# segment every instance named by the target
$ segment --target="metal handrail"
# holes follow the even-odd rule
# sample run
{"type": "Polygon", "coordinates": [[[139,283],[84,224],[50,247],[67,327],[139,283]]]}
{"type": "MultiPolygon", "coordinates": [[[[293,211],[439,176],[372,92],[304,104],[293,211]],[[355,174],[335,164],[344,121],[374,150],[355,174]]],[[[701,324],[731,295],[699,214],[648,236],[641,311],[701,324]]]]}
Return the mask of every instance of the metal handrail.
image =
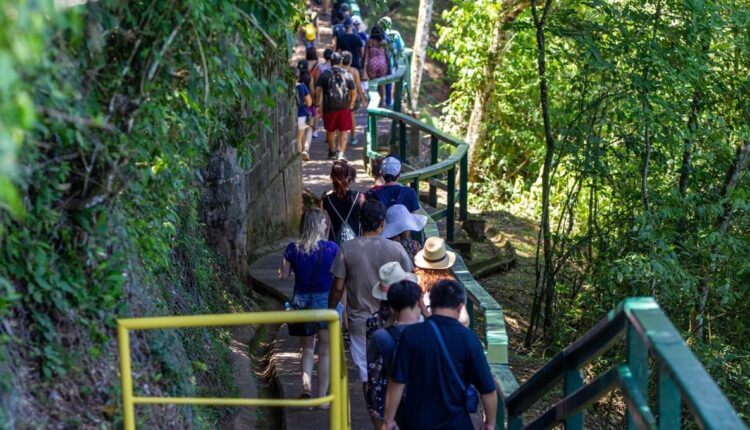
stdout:
{"type": "Polygon", "coordinates": [[[680,335],[653,298],[627,298],[583,336],[565,348],[517,389],[503,393],[507,407],[509,429],[546,429],[564,421],[567,429],[583,429],[583,408],[617,388],[622,390],[628,409],[628,428],[680,428],[681,404],[683,400],[701,429],[747,429],[727,399],[690,350],[680,335]],[[617,365],[588,384],[583,383],[581,368],[611,349],[625,338],[627,361],[617,365]],[[562,380],[564,382],[563,399],[524,427],[521,415],[562,380]],[[658,414],[654,413],[648,402],[649,356],[653,361],[658,372],[658,414]]]}
{"type": "Polygon", "coordinates": [[[436,177],[442,174],[447,174],[447,204],[444,211],[439,211],[434,215],[435,219],[446,217],[446,238],[451,242],[455,237],[454,224],[456,219],[455,208],[456,200],[459,207],[458,219],[465,220],[468,216],[468,182],[467,178],[468,166],[468,144],[417,119],[400,112],[404,83],[408,79],[411,50],[406,50],[404,55],[399,61],[399,66],[396,72],[386,76],[368,81],[368,90],[370,100],[367,110],[368,122],[367,142],[364,153],[367,160],[380,155],[377,150],[377,120],[381,118],[392,119],[391,136],[391,143],[395,143],[398,130],[399,152],[404,164],[408,167],[408,158],[406,152],[406,129],[417,130],[431,136],[431,165],[421,168],[414,168],[400,176],[399,182],[409,185],[419,193],[419,182],[425,180],[429,183],[429,204],[437,208],[437,188],[442,185],[436,177]],[[394,110],[379,108],[380,97],[377,92],[378,86],[393,82],[397,85],[394,106],[394,110]],[[445,142],[454,147],[452,154],[442,161],[438,161],[438,142],[445,142]],[[457,171],[462,172],[457,179],[457,171]]]}
{"type": "Polygon", "coordinates": [[[257,312],[229,314],[155,317],[118,319],[117,323],[123,407],[123,429],[128,430],[135,430],[135,404],[163,404],[243,406],[288,407],[311,407],[331,403],[330,414],[331,429],[339,430],[349,428],[347,371],[345,365],[342,331],[339,315],[335,310],[301,310],[293,311],[257,312]],[[133,389],[130,342],[129,332],[133,330],[171,329],[179,328],[233,326],[263,324],[301,323],[327,321],[331,340],[330,347],[330,370],[332,374],[329,396],[307,399],[214,398],[180,397],[159,397],[135,396],[133,389]]]}

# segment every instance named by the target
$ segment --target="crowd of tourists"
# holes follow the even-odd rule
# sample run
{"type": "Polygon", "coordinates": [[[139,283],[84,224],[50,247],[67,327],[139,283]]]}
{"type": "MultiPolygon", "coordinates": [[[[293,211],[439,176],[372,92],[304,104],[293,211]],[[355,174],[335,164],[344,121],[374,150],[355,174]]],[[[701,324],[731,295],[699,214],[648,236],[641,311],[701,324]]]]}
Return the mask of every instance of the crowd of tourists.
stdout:
{"type": "MultiPolygon", "coordinates": [[[[298,143],[303,161],[309,160],[311,141],[322,117],[329,157],[333,161],[330,174],[331,189],[321,196],[321,206],[307,208],[303,213],[298,240],[287,244],[278,274],[284,279],[294,275],[294,295],[287,309],[336,309],[341,317],[345,337],[372,423],[375,429],[473,429],[471,415],[482,402],[484,411],[483,428],[494,428],[497,403],[496,387],[479,339],[468,327],[467,292],[451,271],[457,257],[439,236],[421,241],[428,218],[421,214],[417,191],[398,182],[403,167],[396,156],[380,157],[370,162],[375,185],[365,192],[353,190],[357,171],[345,158],[346,145],[354,144],[355,110],[368,104],[367,81],[395,72],[404,43],[387,16],[367,30],[360,16],[352,15],[352,8],[346,1],[322,2],[322,19],[331,19],[332,39],[330,46],[320,46],[316,16],[309,16],[300,33],[306,56],[298,62],[298,143]]],[[[301,399],[328,395],[330,376],[329,337],[326,323],[289,324],[289,334],[300,337],[301,399]],[[312,394],[315,351],[318,355],[318,392],[312,394]]],[[[378,87],[381,106],[392,107],[394,90],[389,84],[378,87]]]]}
{"type": "MultiPolygon", "coordinates": [[[[374,161],[375,185],[365,192],[355,191],[356,171],[346,160],[334,160],[330,173],[331,189],[321,197],[321,207],[310,207],[303,212],[299,239],[288,244],[281,263],[280,276],[285,278],[294,273],[294,293],[290,309],[336,309],[341,317],[350,352],[374,428],[379,429],[473,429],[470,412],[476,412],[479,401],[484,407],[483,428],[494,428],[497,403],[496,387],[479,339],[468,327],[467,292],[451,271],[457,257],[440,237],[428,237],[422,246],[419,239],[428,219],[421,213],[416,190],[398,183],[402,165],[396,156],[389,156],[374,161]]],[[[318,364],[317,396],[327,396],[329,385],[328,329],[325,323],[313,323],[303,330],[296,324],[289,327],[290,334],[300,336],[302,385],[300,398],[312,398],[313,363],[317,340],[318,364]]]]}
{"type": "MultiPolygon", "coordinates": [[[[403,54],[404,42],[399,32],[392,28],[392,23],[389,17],[382,18],[367,31],[360,16],[352,14],[352,9],[347,1],[337,1],[323,6],[324,15],[330,17],[332,25],[332,41],[329,46],[321,46],[317,24],[318,16],[308,15],[300,33],[306,56],[297,63],[297,145],[303,161],[309,161],[311,140],[316,137],[319,124],[322,118],[328,150],[328,160],[345,160],[346,146],[357,144],[355,112],[369,103],[367,88],[369,80],[385,76],[396,71],[399,65],[398,60],[403,54]],[[318,49],[323,49],[322,59],[318,54],[318,49]]],[[[392,107],[394,90],[392,83],[378,87],[381,106],[392,107]]]]}

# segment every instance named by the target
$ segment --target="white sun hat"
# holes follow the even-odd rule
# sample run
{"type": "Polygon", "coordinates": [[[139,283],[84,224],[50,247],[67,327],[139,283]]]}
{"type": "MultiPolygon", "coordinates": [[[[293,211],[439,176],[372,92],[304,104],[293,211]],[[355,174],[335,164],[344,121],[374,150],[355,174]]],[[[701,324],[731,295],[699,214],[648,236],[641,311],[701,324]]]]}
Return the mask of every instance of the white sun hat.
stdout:
{"type": "Polygon", "coordinates": [[[394,261],[386,263],[380,267],[378,275],[379,281],[372,287],[372,293],[374,297],[380,300],[387,300],[387,292],[391,284],[407,280],[417,283],[417,277],[412,273],[408,273],[404,271],[399,262],[394,261]]]}
{"type": "Polygon", "coordinates": [[[425,241],[424,248],[417,253],[414,260],[415,266],[425,269],[448,269],[454,265],[456,258],[456,253],[449,251],[447,251],[444,239],[437,237],[430,237],[425,241]]]}
{"type": "Polygon", "coordinates": [[[410,213],[404,204],[396,204],[389,207],[386,214],[385,225],[381,237],[390,238],[398,235],[406,231],[420,231],[425,227],[427,220],[427,216],[410,213]]]}

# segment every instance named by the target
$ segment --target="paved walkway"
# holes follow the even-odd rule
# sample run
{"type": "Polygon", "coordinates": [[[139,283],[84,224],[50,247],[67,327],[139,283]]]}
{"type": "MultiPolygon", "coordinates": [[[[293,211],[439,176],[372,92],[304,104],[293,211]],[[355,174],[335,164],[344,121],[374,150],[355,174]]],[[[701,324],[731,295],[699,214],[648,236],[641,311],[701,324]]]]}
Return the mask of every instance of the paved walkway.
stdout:
{"type": "MultiPolygon", "coordinates": [[[[284,398],[293,399],[297,398],[301,392],[301,374],[299,366],[300,359],[298,338],[289,336],[287,328],[284,324],[278,332],[274,349],[273,364],[281,393],[284,398]]],[[[277,271],[282,258],[283,249],[279,249],[257,260],[250,268],[250,274],[253,284],[253,289],[263,289],[285,301],[291,299],[293,292],[293,280],[280,280],[277,276],[277,271]]],[[[352,426],[352,430],[371,430],[373,426],[368,414],[357,373],[352,364],[351,357],[347,348],[346,357],[349,373],[349,390],[352,426]]],[[[329,428],[329,411],[304,408],[286,408],[285,413],[285,429],[292,430],[325,429],[329,428]]],[[[317,393],[317,371],[314,371],[312,393],[317,393]]]]}

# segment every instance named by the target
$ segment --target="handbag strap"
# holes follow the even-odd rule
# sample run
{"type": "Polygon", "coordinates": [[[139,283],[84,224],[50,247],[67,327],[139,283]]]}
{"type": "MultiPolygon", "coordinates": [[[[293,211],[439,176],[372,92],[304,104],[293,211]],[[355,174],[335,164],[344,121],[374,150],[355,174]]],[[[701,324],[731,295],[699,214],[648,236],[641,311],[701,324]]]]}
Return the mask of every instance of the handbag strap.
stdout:
{"type": "Polygon", "coordinates": [[[433,319],[428,319],[428,323],[432,328],[435,334],[439,344],[441,350],[443,355],[447,361],[449,368],[455,379],[458,383],[462,391],[466,391],[466,386],[463,381],[460,377],[454,365],[453,361],[448,352],[442,336],[439,330],[436,325],[432,320],[433,319]]]}

